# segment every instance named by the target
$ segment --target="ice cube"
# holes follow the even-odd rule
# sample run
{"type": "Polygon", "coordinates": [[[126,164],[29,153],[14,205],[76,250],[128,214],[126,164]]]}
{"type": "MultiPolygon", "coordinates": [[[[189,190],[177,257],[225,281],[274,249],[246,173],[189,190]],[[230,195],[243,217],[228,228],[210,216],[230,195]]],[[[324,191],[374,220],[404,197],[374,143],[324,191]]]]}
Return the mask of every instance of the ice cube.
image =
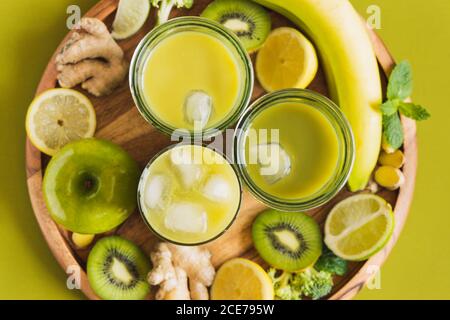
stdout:
{"type": "Polygon", "coordinates": [[[201,164],[196,163],[194,154],[195,150],[189,146],[187,147],[180,147],[173,149],[170,155],[171,161],[173,165],[179,173],[181,180],[183,184],[186,188],[191,188],[201,179],[203,172],[201,164]]]}
{"type": "Polygon", "coordinates": [[[231,187],[226,179],[220,175],[212,175],[207,181],[204,186],[202,191],[205,197],[212,201],[220,202],[224,202],[230,199],[231,191],[231,187]]]}
{"type": "Polygon", "coordinates": [[[186,96],[184,106],[184,111],[185,119],[189,124],[203,128],[206,126],[211,116],[213,109],[213,105],[212,98],[206,92],[199,90],[193,90],[186,96]]]}
{"type": "Polygon", "coordinates": [[[291,168],[291,160],[289,155],[279,143],[269,143],[267,144],[263,144],[255,145],[250,148],[250,159],[257,159],[257,162],[260,167],[260,175],[265,179],[267,183],[272,184],[276,183],[285,177],[290,174],[291,168]]]}
{"type": "Polygon", "coordinates": [[[145,187],[144,194],[144,201],[147,207],[151,209],[155,209],[162,210],[166,208],[170,199],[170,194],[171,188],[170,181],[169,177],[161,174],[157,174],[149,177],[145,187]]]}
{"type": "Polygon", "coordinates": [[[165,226],[169,229],[175,231],[190,233],[205,233],[207,230],[207,214],[205,210],[199,205],[190,203],[173,203],[169,208],[166,215],[165,220],[165,226]]]}

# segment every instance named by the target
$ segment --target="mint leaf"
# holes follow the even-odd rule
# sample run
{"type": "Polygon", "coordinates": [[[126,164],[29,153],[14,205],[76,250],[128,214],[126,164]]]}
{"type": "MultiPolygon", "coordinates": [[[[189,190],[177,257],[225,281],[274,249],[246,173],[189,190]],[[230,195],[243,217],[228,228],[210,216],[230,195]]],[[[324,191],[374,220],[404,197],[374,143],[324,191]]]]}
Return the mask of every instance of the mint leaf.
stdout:
{"type": "Polygon", "coordinates": [[[427,110],[423,107],[419,105],[417,105],[413,103],[407,103],[401,102],[399,105],[399,110],[403,115],[407,117],[415,120],[418,121],[426,120],[427,119],[431,116],[427,110]]]}
{"type": "Polygon", "coordinates": [[[411,66],[408,61],[401,61],[393,70],[390,76],[387,91],[387,96],[388,100],[393,100],[395,99],[404,100],[410,96],[411,96],[413,88],[412,73],[411,66]]]}
{"type": "Polygon", "coordinates": [[[403,143],[404,139],[403,130],[402,124],[398,113],[394,113],[393,115],[387,116],[383,116],[383,133],[385,140],[393,149],[397,149],[401,147],[403,143]]]}
{"type": "Polygon", "coordinates": [[[380,109],[383,115],[389,116],[397,112],[400,101],[401,100],[389,100],[387,101],[381,105],[380,109]]]}

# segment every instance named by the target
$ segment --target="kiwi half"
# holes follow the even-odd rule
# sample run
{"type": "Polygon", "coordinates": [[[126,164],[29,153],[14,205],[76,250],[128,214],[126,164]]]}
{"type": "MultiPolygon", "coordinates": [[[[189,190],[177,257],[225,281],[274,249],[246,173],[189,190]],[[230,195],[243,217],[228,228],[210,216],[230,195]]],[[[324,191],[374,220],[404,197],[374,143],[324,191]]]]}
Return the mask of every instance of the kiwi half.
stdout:
{"type": "Polygon", "coordinates": [[[107,300],[138,300],[143,299],[150,293],[150,287],[146,280],[146,277],[151,267],[149,259],[136,245],[129,241],[117,236],[112,236],[99,240],[94,246],[89,255],[87,265],[87,272],[90,285],[96,294],[100,297],[107,300]]]}
{"type": "Polygon", "coordinates": [[[322,237],[319,226],[315,220],[309,216],[303,213],[290,213],[273,210],[267,210],[259,215],[255,220],[252,229],[252,235],[255,248],[266,262],[275,268],[292,272],[304,269],[314,264],[321,254],[322,250],[322,237]]]}
{"type": "Polygon", "coordinates": [[[263,44],[271,30],[271,18],[267,11],[259,5],[246,0],[215,0],[205,9],[201,15],[203,17],[208,18],[220,23],[233,32],[238,36],[247,51],[252,52],[258,50],[263,44]]]}

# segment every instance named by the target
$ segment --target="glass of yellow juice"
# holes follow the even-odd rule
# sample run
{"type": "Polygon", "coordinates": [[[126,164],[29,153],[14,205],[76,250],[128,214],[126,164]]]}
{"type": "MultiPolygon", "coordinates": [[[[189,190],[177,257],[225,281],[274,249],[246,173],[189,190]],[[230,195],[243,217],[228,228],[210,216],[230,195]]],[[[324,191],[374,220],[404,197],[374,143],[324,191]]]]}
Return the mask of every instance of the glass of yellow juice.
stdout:
{"type": "Polygon", "coordinates": [[[253,195],[269,206],[284,211],[298,211],[311,209],[320,206],[333,198],[346,183],[354,162],[354,140],[351,128],[344,115],[332,101],[322,95],[308,90],[290,89],[271,93],[259,99],[247,110],[238,123],[234,139],[234,156],[240,175],[253,195]]]}
{"type": "Polygon", "coordinates": [[[130,70],[130,87],[136,105],[143,117],[161,131],[170,135],[176,130],[187,135],[200,135],[207,138],[215,135],[232,124],[238,119],[250,102],[254,80],[251,59],[237,37],[218,23],[199,17],[182,17],[174,19],[152,30],[141,42],[135,51],[130,70]]]}
{"type": "Polygon", "coordinates": [[[240,208],[242,189],[237,173],[224,156],[213,150],[199,145],[174,145],[162,151],[149,162],[142,174],[138,189],[138,202],[141,214],[149,227],[156,235],[165,240],[179,245],[198,245],[214,240],[226,231],[234,221],[240,208]]]}

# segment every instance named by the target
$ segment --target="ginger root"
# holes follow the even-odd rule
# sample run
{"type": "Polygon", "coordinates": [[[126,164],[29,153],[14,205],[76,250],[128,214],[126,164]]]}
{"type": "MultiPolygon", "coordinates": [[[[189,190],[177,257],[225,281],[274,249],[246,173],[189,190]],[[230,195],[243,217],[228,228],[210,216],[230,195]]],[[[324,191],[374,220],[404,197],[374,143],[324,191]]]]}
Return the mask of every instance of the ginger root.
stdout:
{"type": "Polygon", "coordinates": [[[153,264],[153,268],[148,275],[148,282],[152,285],[159,285],[159,289],[156,295],[156,299],[161,300],[207,300],[209,296],[207,287],[211,286],[215,276],[215,270],[211,263],[211,254],[207,249],[199,247],[191,247],[179,246],[167,243],[159,243],[155,251],[151,253],[151,259],[153,264]]]}
{"type": "Polygon", "coordinates": [[[176,267],[174,269],[177,282],[177,287],[167,292],[166,291],[163,299],[165,300],[190,300],[190,295],[188,285],[188,280],[187,273],[182,268],[176,267]]]}
{"type": "Polygon", "coordinates": [[[395,190],[401,187],[405,181],[405,177],[400,169],[389,166],[382,166],[375,170],[374,176],[376,181],[380,186],[384,187],[389,190],[395,190]]]}
{"type": "Polygon", "coordinates": [[[365,189],[365,190],[371,192],[369,193],[375,194],[379,191],[379,187],[378,185],[374,180],[373,176],[372,176],[369,181],[365,189]]]}
{"type": "Polygon", "coordinates": [[[401,150],[397,150],[392,153],[388,153],[384,151],[381,152],[379,159],[379,163],[384,166],[390,166],[399,169],[404,165],[405,161],[405,157],[402,151],[401,150]]]}
{"type": "Polygon", "coordinates": [[[120,47],[114,40],[103,22],[95,18],[83,18],[77,27],[80,31],[74,32],[60,53],[56,58],[56,64],[58,72],[58,80],[61,87],[66,88],[71,88],[82,83],[82,88],[96,96],[102,96],[110,93],[123,81],[127,74],[128,70],[128,64],[125,60],[123,51],[120,47]]]}

